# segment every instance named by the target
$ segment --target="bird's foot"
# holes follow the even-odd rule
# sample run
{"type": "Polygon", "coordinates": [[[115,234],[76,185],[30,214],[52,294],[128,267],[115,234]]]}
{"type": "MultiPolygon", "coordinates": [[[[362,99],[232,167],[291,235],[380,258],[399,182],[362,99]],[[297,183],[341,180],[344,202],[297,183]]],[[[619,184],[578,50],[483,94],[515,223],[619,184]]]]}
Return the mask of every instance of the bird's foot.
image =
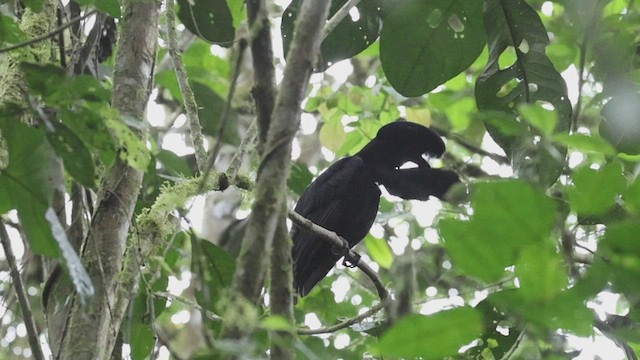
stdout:
{"type": "Polygon", "coordinates": [[[350,248],[349,244],[347,240],[341,237],[339,237],[342,242],[341,246],[338,246],[334,245],[331,249],[333,254],[337,255],[344,256],[348,253],[350,248]]]}
{"type": "Polygon", "coordinates": [[[343,262],[343,266],[350,268],[355,268],[359,262],[361,258],[361,256],[357,253],[354,252],[355,255],[353,261],[348,260],[346,257],[344,258],[343,262]]]}

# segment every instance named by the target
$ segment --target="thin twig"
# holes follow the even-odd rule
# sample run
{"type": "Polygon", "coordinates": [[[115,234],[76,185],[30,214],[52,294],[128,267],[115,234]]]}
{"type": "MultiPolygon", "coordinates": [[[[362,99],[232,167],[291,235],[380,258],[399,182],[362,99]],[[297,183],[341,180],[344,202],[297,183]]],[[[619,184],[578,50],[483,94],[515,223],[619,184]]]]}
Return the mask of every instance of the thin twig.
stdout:
{"type": "Polygon", "coordinates": [[[74,24],[83,20],[90,16],[94,15],[98,10],[91,10],[83,15],[73,19],[67,23],[60,26],[48,33],[34,38],[24,42],[20,43],[1,49],[0,50],[0,54],[14,50],[23,47],[29,46],[39,42],[44,41],[50,38],[55,36],[66,29],[74,24]]]}
{"type": "Polygon", "coordinates": [[[153,292],[152,295],[158,297],[166,299],[166,300],[179,302],[188,306],[200,312],[205,315],[207,319],[219,322],[223,319],[218,315],[204,308],[195,302],[189,299],[166,292],[153,292]]]}
{"type": "Polygon", "coordinates": [[[174,0],[166,0],[167,36],[167,48],[175,68],[180,90],[182,94],[183,100],[190,129],[190,133],[194,148],[198,172],[202,172],[207,166],[207,156],[200,122],[198,114],[198,109],[194,94],[188,80],[188,75],[179,50],[175,26],[175,8],[174,0]]]}
{"type": "Polygon", "coordinates": [[[238,55],[236,60],[235,69],[230,86],[227,98],[220,118],[218,132],[216,142],[212,150],[205,167],[201,184],[206,183],[207,178],[215,163],[218,155],[221,148],[226,127],[229,121],[230,116],[231,102],[234,97],[237,83],[241,69],[245,50],[247,46],[247,42],[243,37],[239,43],[238,55]]]}
{"type": "Polygon", "coordinates": [[[332,16],[330,20],[328,20],[323,29],[323,35],[322,39],[324,40],[338,25],[347,15],[352,8],[358,5],[361,0],[349,0],[332,16]]]}
{"type": "Polygon", "coordinates": [[[384,302],[379,302],[373,306],[365,312],[355,317],[346,320],[337,324],[328,327],[316,329],[299,329],[295,332],[299,335],[315,335],[319,334],[332,333],[337,331],[348,327],[354,324],[361,322],[367,318],[372,316],[384,308],[384,302]]]}
{"type": "Polygon", "coordinates": [[[44,355],[41,347],[35,322],[27,296],[27,294],[18,269],[16,259],[11,246],[11,241],[5,227],[4,223],[0,218],[0,241],[4,250],[7,261],[10,268],[11,277],[14,284],[23,316],[23,320],[25,324],[28,337],[28,341],[31,347],[32,352],[36,360],[42,360],[46,359],[44,355]]]}
{"type": "Polygon", "coordinates": [[[244,155],[248,152],[250,147],[256,143],[257,139],[257,121],[254,119],[249,126],[241,142],[237,148],[235,153],[232,158],[230,162],[226,172],[229,178],[230,183],[235,183],[236,178],[242,164],[243,159],[244,155]]]}
{"type": "Polygon", "coordinates": [[[297,225],[303,229],[321,237],[335,247],[344,249],[345,253],[345,259],[356,266],[368,276],[374,284],[382,303],[388,298],[388,292],[377,273],[367,264],[361,260],[360,256],[352,250],[344,247],[347,241],[334,232],[326,229],[314,223],[310,220],[305,218],[294,211],[288,211],[288,217],[297,225]]]}

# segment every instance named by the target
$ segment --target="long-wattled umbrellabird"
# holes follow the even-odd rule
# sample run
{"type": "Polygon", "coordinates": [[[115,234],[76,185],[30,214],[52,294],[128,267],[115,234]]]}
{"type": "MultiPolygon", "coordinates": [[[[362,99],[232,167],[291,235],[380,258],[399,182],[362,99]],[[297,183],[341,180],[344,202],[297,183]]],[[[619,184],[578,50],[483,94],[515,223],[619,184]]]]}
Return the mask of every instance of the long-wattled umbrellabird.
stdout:
{"type": "MultiPolygon", "coordinates": [[[[442,197],[453,184],[459,181],[458,177],[453,171],[431,168],[422,155],[441,157],[445,150],[445,143],[436,133],[425,126],[402,120],[382,126],[374,139],[355,155],[338,160],[309,185],[299,199],[294,210],[316,224],[337,233],[348,242],[349,247],[353,247],[365,237],[374,222],[378,209],[381,192],[378,186],[383,184],[389,193],[405,199],[427,200],[431,196],[442,197]],[[414,162],[418,167],[405,169],[399,168],[407,162],[414,162]]],[[[294,225],[292,230],[293,246],[292,254],[294,263],[294,286],[299,296],[306,296],[316,284],[325,277],[342,255],[337,253],[330,243],[313,234],[294,225]]]]}

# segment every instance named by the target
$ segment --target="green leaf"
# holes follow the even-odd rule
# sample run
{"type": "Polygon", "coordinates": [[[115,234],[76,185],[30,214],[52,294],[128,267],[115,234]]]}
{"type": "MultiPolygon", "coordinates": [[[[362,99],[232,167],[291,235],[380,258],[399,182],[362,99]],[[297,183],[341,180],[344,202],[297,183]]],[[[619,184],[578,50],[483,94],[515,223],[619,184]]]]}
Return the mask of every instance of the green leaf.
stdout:
{"type": "Polygon", "coordinates": [[[17,22],[11,17],[0,14],[0,43],[19,43],[24,41],[27,39],[26,35],[20,28],[17,22]]]}
{"type": "Polygon", "coordinates": [[[313,179],[313,174],[311,173],[306,165],[297,161],[291,164],[290,176],[288,180],[288,187],[296,193],[296,194],[301,195],[313,179]]]}
{"type": "Polygon", "coordinates": [[[120,3],[116,0],[78,0],[77,2],[81,5],[85,6],[92,5],[102,11],[107,13],[111,16],[115,18],[121,18],[120,3]]]}
{"type": "Polygon", "coordinates": [[[94,188],[96,175],[92,155],[80,138],[62,123],[58,122],[53,122],[54,131],[46,134],[47,138],[57,155],[61,157],[65,168],[70,175],[81,184],[90,188],[94,188]]]}
{"type": "Polygon", "coordinates": [[[269,330],[280,331],[292,331],[292,324],[288,323],[286,319],[281,316],[272,315],[263,319],[261,322],[262,327],[269,330]]]}
{"type": "Polygon", "coordinates": [[[634,182],[630,185],[626,191],[623,196],[625,207],[631,211],[637,213],[635,214],[640,214],[640,179],[636,178],[634,182]]]}
{"type": "Polygon", "coordinates": [[[150,153],[148,150],[144,141],[122,121],[111,118],[106,120],[106,125],[110,128],[118,142],[119,152],[120,159],[124,161],[131,166],[140,170],[145,171],[150,161],[150,153]]]}
{"type": "Polygon", "coordinates": [[[390,247],[385,239],[377,238],[370,234],[365,237],[364,242],[367,248],[369,254],[374,261],[379,264],[382,268],[389,269],[393,262],[393,254],[390,247]]]}
{"type": "Polygon", "coordinates": [[[474,222],[451,219],[444,219],[439,222],[439,232],[448,254],[452,261],[454,270],[458,270],[469,276],[477,278],[487,282],[498,281],[504,274],[504,268],[512,264],[512,256],[506,247],[494,247],[482,241],[487,239],[476,231],[474,222]]]}
{"type": "Polygon", "coordinates": [[[105,119],[99,114],[87,107],[75,107],[71,109],[64,108],[60,109],[60,115],[63,123],[80,138],[83,143],[89,148],[95,151],[104,165],[109,166],[115,161],[116,155],[116,145],[109,129],[105,123],[105,119]]]}
{"type": "Polygon", "coordinates": [[[558,117],[556,112],[543,108],[540,104],[536,103],[532,104],[528,103],[523,103],[518,106],[518,111],[524,118],[528,122],[546,136],[552,136],[558,123],[558,117]]]}
{"type": "Polygon", "coordinates": [[[326,120],[320,130],[319,137],[321,144],[327,148],[335,153],[337,153],[345,142],[346,135],[343,127],[341,121],[341,116],[331,116],[331,118],[326,120]]]}
{"type": "Polygon", "coordinates": [[[567,194],[570,202],[571,208],[579,214],[584,215],[596,215],[603,214],[613,206],[617,196],[625,190],[626,186],[626,181],[623,175],[621,165],[615,162],[605,165],[601,170],[594,170],[587,167],[583,167],[576,170],[571,177],[575,186],[567,190],[567,194]]]}
{"type": "MultiPolygon", "coordinates": [[[[545,49],[549,43],[547,32],[538,15],[524,0],[501,1],[497,0],[487,0],[484,9],[484,21],[489,47],[489,58],[486,68],[477,80],[475,92],[478,109],[501,111],[513,115],[521,103],[536,103],[554,106],[558,121],[554,129],[550,129],[550,123],[541,127],[547,133],[568,133],[571,123],[571,105],[568,99],[566,84],[545,53],[545,49]],[[499,63],[504,53],[514,52],[516,53],[516,60],[508,66],[499,63]]],[[[516,136],[504,133],[489,123],[485,122],[487,129],[494,140],[504,149],[522,178],[530,178],[546,187],[554,183],[564,167],[565,147],[556,145],[537,146],[538,142],[532,134],[524,134],[516,136]]],[[[538,121],[534,125],[539,126],[544,125],[538,121]]]]}
{"type": "Polygon", "coordinates": [[[131,359],[136,360],[140,360],[148,358],[152,351],[156,340],[155,338],[155,334],[151,327],[148,323],[145,324],[136,322],[131,324],[129,332],[129,343],[131,347],[131,359]]]}
{"type": "Polygon", "coordinates": [[[627,221],[608,226],[604,238],[599,246],[602,248],[602,255],[607,260],[606,267],[608,271],[615,290],[631,294],[637,294],[640,290],[640,285],[637,280],[640,275],[640,260],[637,255],[640,254],[640,242],[637,241],[638,234],[640,234],[640,222],[634,221],[627,221]]]}
{"type": "Polygon", "coordinates": [[[466,307],[443,311],[429,316],[425,316],[414,314],[404,317],[385,333],[379,344],[379,350],[384,356],[413,357],[421,357],[429,359],[436,359],[456,355],[461,347],[469,343],[481,335],[483,325],[481,314],[475,309],[466,307]]]}
{"type": "MultiPolygon", "coordinates": [[[[350,58],[358,54],[375,42],[378,37],[380,29],[380,18],[377,3],[373,1],[362,1],[356,7],[359,17],[356,21],[348,14],[327,37],[321,42],[320,67],[315,71],[322,71],[339,61],[350,58]]],[[[281,33],[285,57],[288,53],[293,37],[295,24],[298,16],[301,0],[293,0],[282,15],[281,33]]],[[[331,1],[329,17],[330,19],[338,10],[344,6],[347,0],[331,1]]]]}
{"type": "Polygon", "coordinates": [[[231,283],[235,269],[235,260],[231,255],[221,248],[205,240],[198,240],[204,267],[199,271],[195,268],[196,260],[192,264],[192,271],[195,273],[202,273],[203,279],[203,288],[196,290],[196,297],[199,304],[210,310],[215,311],[219,310],[219,302],[223,295],[225,290],[231,283]]]}
{"type": "Polygon", "coordinates": [[[607,155],[615,155],[615,149],[606,141],[602,138],[596,135],[587,135],[578,133],[568,134],[564,133],[553,136],[553,140],[561,144],[570,148],[573,148],[582,152],[591,153],[601,153],[607,155]]]}
{"type": "Polygon", "coordinates": [[[87,75],[82,75],[71,77],[67,76],[62,68],[49,64],[45,65],[28,63],[21,63],[21,69],[22,69],[30,89],[42,96],[48,105],[64,107],[75,104],[81,99],[91,102],[104,102],[110,99],[110,91],[104,88],[102,84],[95,78],[87,75]]]}
{"type": "Polygon", "coordinates": [[[179,8],[177,16],[180,20],[190,32],[206,41],[217,44],[221,46],[228,47],[232,45],[234,40],[235,34],[231,12],[225,0],[194,0],[190,1],[184,0],[178,0],[179,8]]]}
{"type": "Polygon", "coordinates": [[[548,238],[555,220],[555,209],[553,201],[521,181],[506,181],[479,183],[472,200],[474,214],[469,221],[446,219],[441,221],[439,230],[455,268],[459,268],[467,274],[489,282],[498,280],[503,276],[505,267],[515,264],[522,249],[531,244],[540,243],[548,238]]]}
{"type": "Polygon", "coordinates": [[[523,295],[532,301],[548,302],[567,286],[568,280],[560,254],[556,252],[552,243],[534,243],[521,250],[520,257],[516,264],[516,274],[520,281],[520,285],[523,295]]]}
{"type": "Polygon", "coordinates": [[[485,43],[482,27],[481,8],[482,2],[476,1],[436,0],[432,1],[414,0],[406,0],[397,5],[384,16],[384,25],[380,37],[380,60],[388,80],[399,93],[407,97],[418,96],[429,92],[469,67],[481,53],[485,43]]]}
{"type": "Polygon", "coordinates": [[[193,176],[193,172],[185,158],[181,157],[170,151],[166,150],[160,150],[156,156],[157,160],[162,164],[169,173],[176,176],[185,177],[189,177],[193,176]]]}
{"type": "Polygon", "coordinates": [[[49,207],[49,203],[53,193],[49,179],[50,174],[51,150],[46,141],[42,132],[10,118],[0,117],[0,130],[6,142],[9,158],[7,167],[0,172],[0,188],[4,194],[1,203],[3,212],[13,209],[17,209],[21,225],[32,250],[39,254],[55,257],[59,255],[59,251],[51,232],[50,224],[45,220],[45,213],[49,207]]]}

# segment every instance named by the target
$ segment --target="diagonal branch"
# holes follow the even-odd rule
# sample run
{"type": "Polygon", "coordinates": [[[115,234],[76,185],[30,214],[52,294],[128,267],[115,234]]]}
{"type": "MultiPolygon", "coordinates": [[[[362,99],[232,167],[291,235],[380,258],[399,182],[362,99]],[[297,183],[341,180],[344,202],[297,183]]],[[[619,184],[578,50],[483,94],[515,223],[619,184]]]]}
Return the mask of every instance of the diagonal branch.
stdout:
{"type": "Polygon", "coordinates": [[[294,223],[303,229],[313,233],[321,237],[335,247],[344,249],[345,253],[345,259],[356,266],[368,276],[375,286],[382,303],[388,298],[388,292],[384,286],[381,279],[375,271],[361,259],[359,255],[345,245],[347,241],[334,232],[317,225],[310,220],[305,218],[301,215],[293,211],[289,211],[288,216],[294,223]]]}

